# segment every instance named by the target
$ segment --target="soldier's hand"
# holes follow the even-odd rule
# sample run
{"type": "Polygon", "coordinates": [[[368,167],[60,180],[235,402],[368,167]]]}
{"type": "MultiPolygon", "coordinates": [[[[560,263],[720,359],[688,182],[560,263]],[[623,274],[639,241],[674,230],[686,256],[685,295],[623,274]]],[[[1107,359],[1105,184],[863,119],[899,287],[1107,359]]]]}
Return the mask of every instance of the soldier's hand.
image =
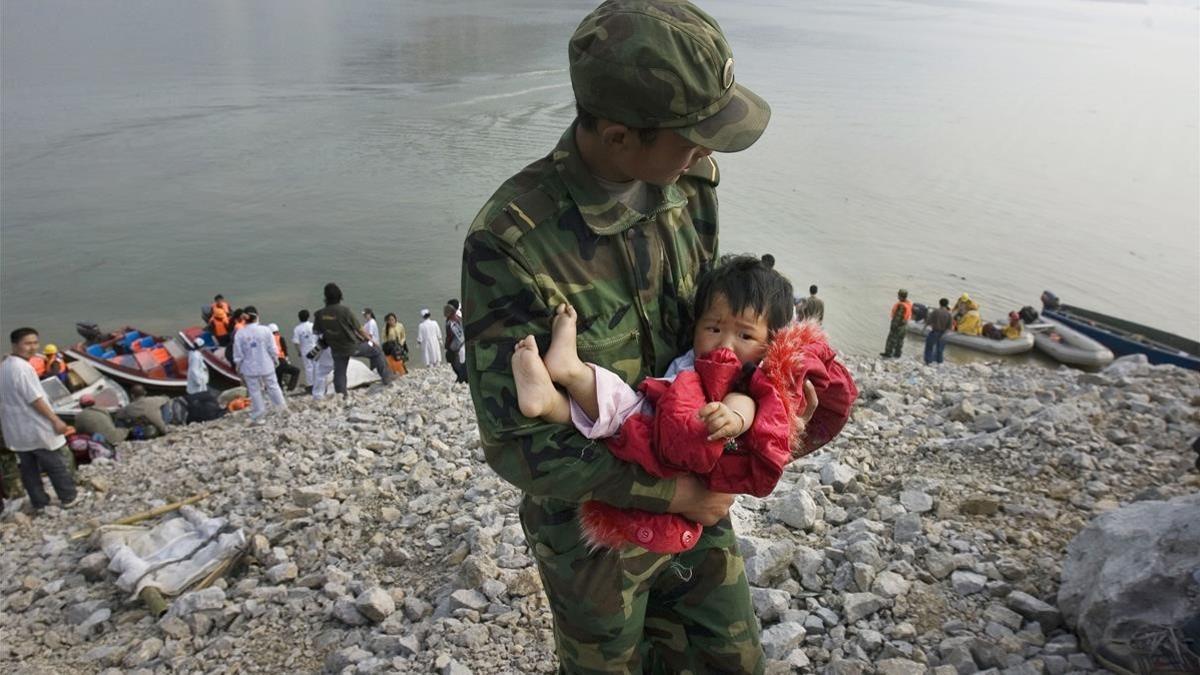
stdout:
{"type": "Polygon", "coordinates": [[[734,495],[709,491],[699,479],[689,474],[676,478],[676,492],[669,505],[668,512],[678,514],[707,526],[714,525],[726,515],[733,502],[734,495]]]}

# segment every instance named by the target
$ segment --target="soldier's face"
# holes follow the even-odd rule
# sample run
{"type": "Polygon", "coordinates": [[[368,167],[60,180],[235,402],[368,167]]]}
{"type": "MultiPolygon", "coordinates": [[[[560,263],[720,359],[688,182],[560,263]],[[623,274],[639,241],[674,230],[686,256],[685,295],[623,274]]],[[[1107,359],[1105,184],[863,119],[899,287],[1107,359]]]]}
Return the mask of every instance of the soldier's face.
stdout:
{"type": "Polygon", "coordinates": [[[762,359],[767,349],[769,334],[769,328],[765,315],[760,315],[751,308],[744,309],[741,313],[734,313],[724,295],[717,293],[697,321],[694,336],[693,346],[696,356],[703,356],[716,349],[724,347],[731,349],[742,363],[755,363],[762,359]]]}
{"type": "Polygon", "coordinates": [[[659,131],[654,141],[649,144],[642,143],[637,133],[626,133],[624,146],[616,157],[621,169],[632,178],[658,186],[666,186],[674,183],[697,161],[711,154],[711,150],[695,144],[672,131],[663,129],[659,131]]]}

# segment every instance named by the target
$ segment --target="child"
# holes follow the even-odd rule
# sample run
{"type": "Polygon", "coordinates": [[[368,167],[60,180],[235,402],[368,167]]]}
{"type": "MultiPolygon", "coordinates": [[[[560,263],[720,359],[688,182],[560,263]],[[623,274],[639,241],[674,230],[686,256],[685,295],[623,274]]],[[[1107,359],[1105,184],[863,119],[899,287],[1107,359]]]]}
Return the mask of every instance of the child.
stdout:
{"type": "MultiPolygon", "coordinates": [[[[773,489],[807,424],[810,428],[799,454],[813,450],[832,438],[843,427],[858,391],[815,323],[792,325],[792,286],[783,276],[753,256],[728,257],[700,279],[696,293],[693,349],[674,361],[663,378],[648,378],[637,393],[612,372],[580,361],[576,348],[576,312],[569,304],[560,306],[553,321],[551,345],[543,360],[532,335],[517,344],[512,360],[519,407],[524,415],[562,424],[572,422],[588,438],[605,438],[615,457],[637,463],[658,478],[693,472],[705,478],[710,490],[765,495],[773,489]]],[[[621,547],[630,542],[655,552],[674,553],[692,548],[698,540],[701,526],[678,515],[622,510],[594,500],[581,506],[581,527],[594,546],[621,547]]]]}

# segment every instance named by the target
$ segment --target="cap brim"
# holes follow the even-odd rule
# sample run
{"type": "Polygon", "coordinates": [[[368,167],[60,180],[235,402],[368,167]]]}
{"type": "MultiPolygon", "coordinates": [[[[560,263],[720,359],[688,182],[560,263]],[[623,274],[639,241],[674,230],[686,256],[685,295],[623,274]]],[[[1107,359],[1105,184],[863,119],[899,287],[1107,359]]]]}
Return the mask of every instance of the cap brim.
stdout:
{"type": "Polygon", "coordinates": [[[767,102],[742,85],[735,83],[733,95],[725,106],[717,113],[692,126],[672,130],[692,142],[717,152],[736,152],[746,149],[756,142],[766,128],[771,116],[771,110],[767,102]]]}

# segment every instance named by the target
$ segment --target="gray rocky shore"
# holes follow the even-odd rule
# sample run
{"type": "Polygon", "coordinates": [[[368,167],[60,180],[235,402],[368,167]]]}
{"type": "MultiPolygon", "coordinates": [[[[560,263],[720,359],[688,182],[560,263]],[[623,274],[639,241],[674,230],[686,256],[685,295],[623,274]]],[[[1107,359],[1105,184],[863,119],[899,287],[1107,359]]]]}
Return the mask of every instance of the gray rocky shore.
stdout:
{"type": "MultiPolygon", "coordinates": [[[[292,398],[292,411],[259,427],[246,426],[244,415],[178,430],[163,439],[126,445],[121,461],[81,466],[79,477],[87,502],[69,512],[53,507],[34,518],[10,510],[0,522],[0,670],[7,672],[439,672],[443,673],[552,672],[555,666],[548,608],[517,518],[518,493],[485,465],[468,393],[446,369],[411,373],[392,388],[354,393],[347,401],[292,398]],[[252,541],[246,566],[208,589],[177,598],[167,615],[157,619],[115,586],[105,558],[71,532],[207,490],[214,494],[196,506],[244,528],[252,541]]],[[[1129,502],[1167,499],[1200,491],[1189,442],[1200,430],[1200,373],[1121,360],[1100,374],[995,363],[925,368],[916,361],[849,360],[863,394],[843,434],[823,450],[792,464],[771,498],[740,497],[733,510],[772,672],[883,673],[1062,673],[1098,671],[1055,604],[1067,542],[1091,519],[1129,502]]]]}

